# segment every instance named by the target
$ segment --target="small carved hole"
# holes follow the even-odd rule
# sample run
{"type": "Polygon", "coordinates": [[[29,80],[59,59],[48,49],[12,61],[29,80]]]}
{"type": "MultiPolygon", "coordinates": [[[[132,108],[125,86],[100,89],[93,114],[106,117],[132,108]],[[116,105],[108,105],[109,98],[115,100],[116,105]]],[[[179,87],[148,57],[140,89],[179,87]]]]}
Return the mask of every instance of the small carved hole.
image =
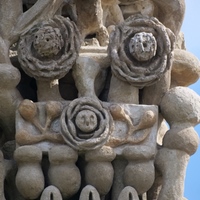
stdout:
{"type": "Polygon", "coordinates": [[[93,197],[93,195],[91,191],[89,194],[89,200],[94,200],[93,197]]]}
{"type": "Polygon", "coordinates": [[[147,46],[147,43],[143,43],[143,45],[146,49],[147,46]]]}
{"type": "Polygon", "coordinates": [[[129,200],[133,200],[133,198],[132,193],[129,193],[129,200]]]}
{"type": "Polygon", "coordinates": [[[51,193],[50,196],[50,200],[54,200],[53,193],[51,193]]]}

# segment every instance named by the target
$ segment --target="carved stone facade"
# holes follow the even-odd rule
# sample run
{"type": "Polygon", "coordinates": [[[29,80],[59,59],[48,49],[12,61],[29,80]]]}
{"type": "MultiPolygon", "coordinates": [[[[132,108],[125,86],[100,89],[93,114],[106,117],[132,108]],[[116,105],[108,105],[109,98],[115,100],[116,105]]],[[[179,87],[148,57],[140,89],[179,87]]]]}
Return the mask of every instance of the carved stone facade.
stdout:
{"type": "Polygon", "coordinates": [[[200,62],[195,56],[185,50],[183,36],[180,32],[185,10],[185,4],[184,0],[115,0],[0,0],[0,124],[1,136],[0,140],[1,150],[0,200],[160,200],[184,200],[184,181],[187,164],[190,157],[197,150],[199,138],[193,127],[200,122],[200,97],[193,91],[186,87],[198,80],[200,73],[200,62]],[[170,128],[165,128],[167,122],[170,128]]]}

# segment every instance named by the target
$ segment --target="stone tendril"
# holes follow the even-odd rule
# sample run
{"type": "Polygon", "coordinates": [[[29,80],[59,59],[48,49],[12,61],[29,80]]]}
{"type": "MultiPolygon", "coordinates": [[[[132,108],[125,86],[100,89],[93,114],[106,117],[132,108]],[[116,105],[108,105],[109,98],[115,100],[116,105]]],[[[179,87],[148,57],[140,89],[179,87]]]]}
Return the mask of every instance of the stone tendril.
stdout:
{"type": "Polygon", "coordinates": [[[110,115],[108,111],[102,107],[100,103],[89,98],[84,97],[75,100],[70,103],[63,111],[61,115],[61,132],[66,143],[73,148],[80,151],[90,150],[99,148],[105,144],[109,135],[111,131],[113,122],[110,115]]]}
{"type": "Polygon", "coordinates": [[[173,33],[154,17],[149,17],[138,14],[130,17],[123,23],[117,26],[115,30],[112,34],[110,38],[109,48],[108,48],[111,59],[111,65],[112,71],[115,76],[123,81],[128,82],[134,86],[141,88],[149,85],[153,84],[160,79],[165,72],[170,68],[172,62],[172,58],[174,46],[175,37],[173,33]]]}
{"type": "Polygon", "coordinates": [[[18,53],[19,61],[23,69],[28,75],[37,79],[50,80],[59,79],[65,76],[72,67],[78,55],[80,47],[80,37],[79,32],[75,24],[67,18],[60,16],[55,16],[54,18],[42,22],[38,24],[33,27],[25,34],[21,37],[18,46],[18,53]]]}

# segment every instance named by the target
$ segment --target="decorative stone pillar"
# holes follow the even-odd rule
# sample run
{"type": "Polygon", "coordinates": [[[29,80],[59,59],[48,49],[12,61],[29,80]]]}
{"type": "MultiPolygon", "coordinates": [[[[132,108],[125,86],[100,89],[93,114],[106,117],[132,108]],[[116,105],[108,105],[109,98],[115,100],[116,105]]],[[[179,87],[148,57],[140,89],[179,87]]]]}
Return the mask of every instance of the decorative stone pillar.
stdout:
{"type": "Polygon", "coordinates": [[[75,163],[76,162],[78,157],[78,153],[71,148],[67,146],[56,146],[58,147],[53,147],[49,152],[49,159],[50,165],[48,173],[49,179],[51,184],[57,187],[60,191],[63,197],[64,198],[68,198],[74,195],[79,190],[81,182],[81,177],[80,172],[75,163]]]}
{"type": "Polygon", "coordinates": [[[40,163],[42,159],[42,151],[38,148],[34,146],[23,146],[16,149],[14,156],[18,164],[18,171],[16,177],[16,184],[17,188],[22,195],[25,199],[35,199],[39,197],[42,192],[44,188],[44,176],[41,167],[40,163]]]}
{"type": "Polygon", "coordinates": [[[85,175],[86,183],[95,187],[99,193],[102,198],[109,192],[111,188],[113,183],[114,171],[113,167],[111,163],[114,159],[116,155],[112,148],[105,146],[104,146],[100,149],[98,149],[94,151],[91,151],[85,154],[85,159],[87,163],[85,170],[85,175]]]}
{"type": "Polygon", "coordinates": [[[73,70],[73,76],[75,80],[75,83],[79,93],[78,97],[88,97],[93,99],[95,98],[98,102],[98,97],[103,88],[104,87],[107,73],[107,71],[106,71],[110,64],[108,55],[107,54],[107,49],[104,47],[92,47],[86,46],[81,48],[79,57],[76,61],[76,63],[73,67],[72,72],[73,70]]]}
{"type": "Polygon", "coordinates": [[[131,156],[130,152],[128,155],[124,154],[125,158],[128,160],[128,164],[125,169],[124,174],[124,180],[125,186],[130,186],[134,188],[137,191],[138,195],[141,195],[150,189],[153,184],[155,178],[155,174],[154,161],[152,160],[136,160],[134,156],[131,156]]]}
{"type": "MultiPolygon", "coordinates": [[[[151,105],[152,104],[159,105],[161,98],[169,88],[170,86],[169,78],[172,61],[175,38],[174,34],[157,19],[146,15],[139,14],[135,14],[126,19],[123,23],[119,24],[111,35],[108,50],[111,60],[112,77],[108,99],[110,102],[132,104],[137,104],[142,103],[151,105]],[[162,80],[162,84],[160,88],[160,84],[159,80],[162,80]],[[140,98],[139,97],[139,91],[141,91],[140,98]]],[[[123,138],[128,147],[124,147],[123,155],[128,161],[128,165],[119,157],[120,167],[116,164],[116,159],[113,163],[116,171],[121,174],[116,176],[119,180],[123,173],[122,166],[125,171],[124,181],[125,185],[135,187],[139,195],[141,195],[149,190],[153,184],[155,176],[154,164],[154,157],[148,156],[143,158],[143,151],[140,153],[135,149],[134,144],[140,146],[148,140],[148,136],[138,141],[139,135],[135,141],[134,134],[139,133],[141,129],[146,133],[145,123],[153,125],[158,118],[155,119],[154,113],[149,115],[146,113],[148,117],[141,117],[140,125],[137,126],[133,125],[133,121],[127,118],[132,117],[132,116],[127,117],[127,112],[123,112],[124,120],[119,115],[123,113],[119,111],[117,115],[113,115],[114,119],[118,121],[126,121],[130,128],[127,132],[127,137],[123,138]],[[119,116],[117,120],[114,116],[119,116]],[[138,157],[133,155],[138,153],[138,157]],[[128,153],[131,151],[132,155],[128,153]]],[[[148,12],[148,4],[152,5],[152,1],[136,2],[137,6],[144,4],[145,6],[141,7],[151,15],[153,14],[154,9],[153,5],[148,12]]],[[[118,198],[117,193],[124,188],[118,184],[116,191],[113,198],[114,199],[118,198]]],[[[153,148],[149,151],[155,154],[155,149],[153,148]]],[[[142,10],[138,8],[138,13],[142,10]]],[[[116,178],[114,182],[118,182],[116,178]]],[[[152,143],[154,140],[152,137],[152,143]]]]}
{"type": "Polygon", "coordinates": [[[200,122],[200,99],[198,95],[188,88],[182,87],[175,87],[165,94],[162,100],[161,105],[161,112],[169,124],[170,125],[170,129],[165,135],[163,139],[163,148],[160,149],[156,157],[156,167],[161,171],[163,180],[162,188],[157,200],[171,200],[184,199],[184,182],[187,164],[190,156],[197,150],[199,139],[197,134],[193,127],[200,122]]]}

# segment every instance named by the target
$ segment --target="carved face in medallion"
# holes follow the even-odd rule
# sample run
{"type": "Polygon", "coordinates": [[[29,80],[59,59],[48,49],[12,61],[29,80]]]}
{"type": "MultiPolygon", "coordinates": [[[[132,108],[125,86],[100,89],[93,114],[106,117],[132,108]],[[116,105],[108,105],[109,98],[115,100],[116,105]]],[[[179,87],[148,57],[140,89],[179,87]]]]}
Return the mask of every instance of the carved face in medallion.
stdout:
{"type": "Polygon", "coordinates": [[[75,122],[78,128],[82,131],[86,133],[91,132],[97,127],[97,118],[95,113],[89,110],[83,110],[79,112],[76,117],[75,122]]]}

